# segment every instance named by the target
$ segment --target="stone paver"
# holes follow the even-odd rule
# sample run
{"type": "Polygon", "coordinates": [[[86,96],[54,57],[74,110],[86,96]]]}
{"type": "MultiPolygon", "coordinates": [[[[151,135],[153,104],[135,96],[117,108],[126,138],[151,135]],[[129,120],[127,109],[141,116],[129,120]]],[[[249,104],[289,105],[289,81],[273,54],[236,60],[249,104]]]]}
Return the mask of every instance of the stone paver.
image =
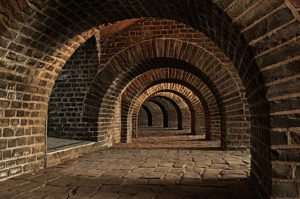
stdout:
{"type": "MultiPolygon", "coordinates": [[[[248,199],[257,198],[250,183],[247,178],[249,173],[250,164],[249,160],[250,156],[248,151],[225,151],[198,149],[183,149],[146,147],[146,149],[137,148],[141,143],[140,139],[137,145],[131,144],[131,146],[121,145],[109,149],[97,151],[54,167],[39,171],[34,174],[29,174],[5,181],[0,184],[0,198],[49,199],[55,198],[70,199],[95,198],[116,199],[135,198],[139,199],[196,198],[226,198],[235,199],[243,198],[248,199]]],[[[179,145],[183,145],[180,140],[179,145]]],[[[180,136],[176,139],[181,140],[180,136]]],[[[177,145],[174,142],[172,146],[177,145]]]]}

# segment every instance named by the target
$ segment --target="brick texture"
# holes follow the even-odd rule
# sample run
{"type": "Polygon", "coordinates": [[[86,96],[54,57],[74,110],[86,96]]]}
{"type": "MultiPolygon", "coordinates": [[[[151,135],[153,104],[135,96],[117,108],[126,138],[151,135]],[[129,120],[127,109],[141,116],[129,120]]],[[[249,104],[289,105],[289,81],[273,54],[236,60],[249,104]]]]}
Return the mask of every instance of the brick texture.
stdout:
{"type": "Polygon", "coordinates": [[[232,0],[200,0],[190,1],[182,0],[176,1],[142,0],[138,1],[126,0],[109,1],[87,0],[62,1],[52,0],[38,1],[30,0],[0,1],[0,68],[0,175],[3,180],[42,167],[45,159],[45,140],[48,103],[52,90],[64,65],[81,45],[94,34],[99,38],[97,44],[100,49],[100,70],[105,79],[97,75],[83,103],[82,121],[95,140],[105,145],[112,144],[111,135],[119,134],[118,129],[122,128],[121,123],[121,92],[111,93],[125,88],[118,84],[119,74],[137,66],[145,59],[163,57],[180,59],[195,66],[192,70],[196,71],[198,59],[212,71],[205,71],[211,82],[202,80],[211,90],[224,114],[220,116],[229,119],[223,132],[222,139],[226,147],[236,146],[236,142],[227,142],[232,138],[236,141],[246,125],[246,132],[251,130],[251,176],[262,198],[300,198],[299,182],[297,178],[299,169],[299,144],[297,137],[300,126],[299,107],[299,23],[299,4],[297,0],[262,0],[252,1],[232,0]],[[141,17],[156,17],[179,21],[206,36],[197,45],[193,35],[183,26],[175,24],[168,29],[159,29],[169,22],[150,19],[149,26],[152,30],[143,30],[137,26],[148,21],[140,20],[136,27],[132,24],[107,40],[99,35],[97,29],[119,20],[135,18],[141,17]],[[119,48],[116,41],[125,34],[132,34],[119,48]],[[198,49],[199,45],[211,53],[206,60],[198,58],[205,54],[198,49]],[[142,43],[140,37],[152,41],[145,45],[137,45],[142,43]],[[111,55],[105,55],[106,52],[119,56],[118,60],[110,59],[111,55]],[[293,178],[287,178],[290,166],[293,178]],[[105,45],[110,47],[114,52],[105,51],[105,45]],[[141,30],[129,32],[133,27],[141,30]],[[112,119],[116,120],[116,124],[109,124],[112,119]],[[178,31],[175,38],[172,30],[178,31]],[[135,51],[130,50],[129,43],[135,51]],[[108,59],[101,59],[102,55],[108,59]]]}
{"type": "Polygon", "coordinates": [[[76,50],[76,51],[64,66],[59,75],[52,90],[52,92],[50,96],[48,112],[48,135],[52,137],[86,140],[96,140],[93,134],[89,133],[93,127],[86,126],[83,121],[82,114],[84,111],[83,103],[94,77],[98,70],[99,64],[98,52],[95,37],[91,37],[86,43],[76,50]]]}

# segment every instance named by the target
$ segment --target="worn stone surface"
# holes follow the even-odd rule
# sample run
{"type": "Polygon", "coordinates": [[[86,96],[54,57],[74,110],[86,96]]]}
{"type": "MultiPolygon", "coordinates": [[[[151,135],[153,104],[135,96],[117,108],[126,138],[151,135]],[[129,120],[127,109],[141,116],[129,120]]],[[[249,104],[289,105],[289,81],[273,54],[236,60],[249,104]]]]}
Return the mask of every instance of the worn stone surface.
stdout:
{"type": "MultiPolygon", "coordinates": [[[[249,161],[250,156],[248,151],[236,152],[238,151],[226,152],[218,150],[218,142],[211,142],[199,141],[201,136],[182,135],[182,131],[175,133],[173,131],[162,131],[157,131],[145,132],[130,145],[118,145],[111,149],[98,151],[64,163],[60,165],[37,172],[3,182],[0,189],[1,193],[0,196],[4,198],[42,198],[135,198],[143,197],[150,198],[187,198],[200,196],[204,196],[208,198],[223,197],[237,198],[241,191],[249,191],[249,183],[247,179],[250,168],[249,161]],[[215,146],[214,150],[207,150],[208,145],[215,146]],[[239,169],[234,169],[233,165],[239,165],[239,169]],[[217,165],[220,169],[210,169],[217,165]],[[236,164],[228,164],[233,162],[236,164]]],[[[248,198],[255,198],[253,193],[248,198]]]]}
{"type": "MultiPolygon", "coordinates": [[[[243,163],[244,159],[249,161],[250,156],[248,151],[234,152],[215,151],[195,148],[187,149],[162,149],[156,148],[140,149],[137,143],[136,148],[121,146],[120,147],[97,151],[54,167],[43,170],[38,172],[2,182],[0,188],[0,197],[3,198],[63,198],[114,198],[118,199],[125,198],[196,198],[200,197],[211,198],[240,198],[241,194],[246,196],[243,198],[252,199],[257,197],[251,188],[253,186],[248,182],[247,175],[250,168],[249,164],[243,163]],[[231,168],[226,159],[239,162],[243,170],[238,170],[231,168]],[[218,163],[209,161],[212,157],[225,163],[223,167],[219,166],[219,169],[209,169],[218,163]]],[[[181,137],[179,136],[176,142],[180,142],[181,137]]],[[[145,142],[146,147],[149,143],[145,142]]]]}

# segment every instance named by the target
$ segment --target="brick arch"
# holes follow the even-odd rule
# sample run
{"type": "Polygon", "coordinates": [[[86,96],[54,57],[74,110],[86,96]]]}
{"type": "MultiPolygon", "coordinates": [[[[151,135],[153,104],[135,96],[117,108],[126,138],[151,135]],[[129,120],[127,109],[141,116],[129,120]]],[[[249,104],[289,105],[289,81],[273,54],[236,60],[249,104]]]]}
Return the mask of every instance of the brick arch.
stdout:
{"type": "MultiPolygon", "coordinates": [[[[152,114],[148,107],[144,105],[141,106],[141,112],[139,113],[140,115],[142,111],[143,113],[144,111],[147,117],[147,121],[146,119],[147,122],[147,125],[145,126],[151,126],[153,125],[152,120],[152,114]]],[[[140,124],[140,120],[139,123],[138,127],[139,126],[143,126],[146,124],[140,124]]]]}
{"type": "Polygon", "coordinates": [[[144,103],[149,102],[151,102],[157,104],[160,108],[163,114],[163,128],[169,128],[170,126],[170,112],[168,108],[167,108],[165,103],[161,102],[160,100],[150,99],[144,103]]]}
{"type": "MultiPolygon", "coordinates": [[[[189,88],[197,97],[200,100],[201,104],[200,106],[203,107],[203,111],[200,112],[198,116],[204,120],[205,116],[209,122],[214,123],[221,128],[214,132],[213,133],[216,137],[220,138],[221,132],[225,133],[226,126],[225,117],[221,117],[226,114],[220,110],[215,98],[213,94],[205,84],[196,76],[190,73],[180,69],[172,68],[161,68],[159,69],[153,69],[145,72],[138,76],[131,82],[127,86],[123,92],[121,99],[121,104],[122,138],[124,142],[130,141],[130,137],[131,127],[131,118],[127,115],[130,111],[130,105],[138,95],[140,95],[143,91],[160,82],[162,83],[168,80],[182,84],[189,88]],[[198,84],[198,87],[193,86],[198,84]],[[205,114],[202,116],[202,112],[205,114]]],[[[196,131],[197,134],[201,134],[200,129],[204,129],[203,127],[196,131]]],[[[203,121],[202,126],[206,125],[203,121]]],[[[208,133],[209,129],[204,130],[208,133]]]]}
{"type": "MultiPolygon", "coordinates": [[[[101,106],[106,107],[100,111],[100,121],[104,121],[105,125],[100,125],[101,131],[108,133],[108,129],[113,129],[107,125],[109,125],[109,119],[105,116],[110,112],[107,107],[114,107],[111,104],[118,101],[113,99],[118,99],[116,93],[120,93],[123,88],[125,87],[129,80],[134,78],[134,73],[138,74],[146,70],[154,67],[158,68],[165,67],[164,65],[176,66],[177,67],[195,73],[204,80],[214,93],[214,95],[217,99],[218,105],[222,112],[225,113],[225,108],[222,108],[222,95],[218,93],[218,90],[210,80],[203,72],[196,68],[192,65],[184,61],[168,58],[159,58],[155,59],[148,59],[144,61],[136,67],[132,67],[131,71],[124,73],[123,78],[122,76],[111,85],[111,89],[106,94],[102,93],[99,93],[99,90],[103,89],[103,85],[107,84],[107,79],[100,78],[101,76],[100,74],[96,82],[97,83],[96,88],[92,89],[91,96],[96,100],[89,101],[88,105],[89,104],[97,105],[102,102],[96,99],[103,99],[101,106]],[[101,117],[101,112],[104,111],[105,115],[101,117]],[[93,92],[94,91],[98,93],[93,92]]],[[[227,76],[223,76],[224,74],[222,70],[218,70],[221,74],[221,79],[218,79],[220,87],[223,91],[223,95],[229,97],[229,98],[237,96],[238,99],[240,99],[238,106],[232,106],[238,109],[243,106],[244,102],[237,89],[229,88],[235,83],[229,85],[230,87],[228,87],[221,84],[229,78],[227,76]]],[[[247,119],[247,115],[243,116],[245,117],[239,119],[242,126],[244,125],[242,123],[248,123],[247,119]]],[[[103,70],[103,77],[112,77],[112,73],[108,73],[107,71],[103,70]]],[[[231,109],[232,103],[235,103],[235,100],[232,101],[228,100],[227,105],[228,109],[231,109]]],[[[233,136],[235,140],[240,140],[239,133],[237,133],[233,136]]],[[[123,58],[118,56],[117,57],[123,64],[126,59],[126,57],[123,58]]],[[[234,126],[232,132],[235,130],[240,131],[241,127],[237,126],[234,129],[234,126]]],[[[108,68],[114,70],[113,66],[110,62],[108,68]]],[[[132,62],[139,57],[135,56],[130,61],[132,62]]],[[[88,110],[97,110],[97,107],[92,107],[88,110]]],[[[231,116],[239,112],[239,111],[231,113],[231,116]]],[[[221,117],[225,118],[225,114],[221,114],[221,117]]],[[[238,145],[232,142],[231,145],[238,145]]],[[[224,134],[224,144],[226,139],[224,134]]],[[[226,131],[224,126],[223,132],[226,131]]],[[[248,126],[245,124],[245,129],[248,126]]],[[[222,125],[225,126],[225,124],[222,125]]]]}
{"type": "MultiPolygon", "coordinates": [[[[196,113],[197,117],[194,118],[195,123],[196,127],[193,131],[193,134],[206,134],[208,139],[220,139],[222,135],[222,129],[225,129],[225,122],[223,122],[218,111],[215,106],[208,106],[205,103],[205,99],[200,94],[197,90],[188,83],[183,80],[179,80],[170,78],[172,79],[164,79],[157,81],[152,82],[152,84],[148,84],[145,88],[138,92],[136,98],[140,98],[137,96],[142,95],[143,91],[156,85],[156,84],[169,83],[178,84],[186,87],[194,93],[199,100],[200,103],[196,105],[201,107],[201,111],[196,113]],[[204,107],[202,104],[204,103],[204,107]]],[[[128,109],[127,111],[128,104],[124,102],[123,107],[123,112],[122,116],[125,117],[127,116],[127,124],[123,124],[123,128],[121,129],[123,132],[122,136],[126,137],[130,136],[131,128],[131,109],[135,109],[135,105],[130,105],[134,107],[128,109]],[[126,114],[128,111],[128,117],[126,114]]],[[[132,99],[132,102],[136,101],[132,99]]],[[[123,121],[125,122],[125,118],[123,121]]]]}
{"type": "MultiPolygon", "coordinates": [[[[238,79],[236,70],[228,61],[224,62],[212,52],[208,51],[205,47],[197,45],[193,43],[174,38],[155,38],[141,41],[121,50],[113,56],[106,63],[94,79],[100,81],[101,72],[103,76],[109,74],[116,74],[115,76],[126,70],[140,63],[147,65],[151,64],[144,60],[153,61],[155,59],[159,59],[155,65],[159,65],[159,63],[165,63],[171,65],[178,65],[178,60],[190,70],[192,70],[192,65],[200,69],[197,74],[202,78],[205,79],[208,85],[215,90],[217,90],[218,86],[213,86],[213,83],[218,80],[220,81],[219,76],[225,75],[224,80],[229,79],[233,87],[232,89],[237,92],[239,96],[242,96],[244,88],[240,88],[240,83],[241,79],[238,79]],[[209,76],[210,73],[219,73],[219,75],[209,76]],[[198,57],[191,57],[191,53],[200,56],[198,57]],[[190,64],[183,63],[185,62],[190,64]]],[[[115,77],[111,75],[110,79],[106,78],[101,85],[110,86],[107,82],[112,82],[115,77]]]]}
{"type": "MultiPolygon", "coordinates": [[[[221,1],[217,0],[211,1],[164,1],[163,5],[159,0],[150,2],[146,0],[137,2],[115,0],[113,4],[109,1],[66,1],[62,2],[53,0],[39,1],[12,0],[2,3],[1,30],[1,55],[9,57],[3,60],[6,74],[2,80],[13,80],[11,86],[7,86],[10,92],[14,93],[17,99],[24,103],[31,98],[38,107],[43,106],[33,112],[33,115],[40,115],[41,119],[30,117],[22,119],[27,122],[37,124],[32,127],[26,127],[26,131],[40,132],[37,136],[42,137],[44,133],[43,126],[50,88],[41,85],[44,80],[54,81],[56,74],[51,72],[59,69],[72,53],[76,44],[80,41],[81,37],[77,35],[99,23],[105,23],[132,17],[147,16],[156,16],[174,19],[190,24],[197,29],[203,31],[210,38],[215,41],[234,63],[237,68],[241,68],[239,75],[245,77],[243,81],[247,88],[247,92],[251,102],[252,121],[253,143],[253,175],[260,185],[262,197],[267,197],[271,192],[271,181],[270,144],[275,154],[284,148],[291,155],[291,143],[283,139],[278,141],[278,128],[283,137],[287,137],[290,133],[290,127],[299,127],[299,116],[295,113],[298,108],[297,103],[297,98],[299,90],[295,89],[297,81],[290,81],[294,76],[300,74],[297,70],[299,60],[296,56],[297,51],[288,51],[293,48],[297,49],[298,44],[290,41],[297,36],[299,24],[299,16],[290,12],[291,8],[290,1],[249,1],[240,10],[240,1],[221,1]],[[27,61],[32,58],[37,61],[36,66],[47,67],[47,71],[32,70],[27,61]],[[19,46],[14,45],[30,46],[33,51],[28,57],[24,57],[19,46]],[[38,84],[32,84],[31,78],[35,78],[38,73],[42,78],[38,84]],[[254,59],[249,47],[250,43],[258,56],[254,59]],[[51,51],[46,48],[45,44],[53,43],[51,51]],[[16,63],[21,64],[16,68],[12,65],[16,63]],[[270,120],[269,114],[270,110],[273,115],[270,120]],[[48,38],[53,37],[49,42],[45,42],[48,38]],[[15,41],[11,46],[8,41],[15,41]],[[19,87],[26,86],[25,91],[19,87]],[[67,10],[61,14],[59,10],[67,10]],[[263,88],[267,84],[266,93],[263,88]],[[73,16],[71,21],[68,16],[73,16]],[[243,35],[247,42],[242,39],[243,35]],[[42,51],[43,55],[37,54],[42,51]],[[289,107],[290,103],[295,105],[289,107]],[[80,15],[79,13],[89,13],[80,15]]],[[[43,150],[38,150],[45,144],[41,141],[29,146],[35,148],[38,152],[25,158],[38,159],[32,169],[42,164],[43,150]]],[[[7,112],[18,102],[8,97],[2,97],[9,102],[2,105],[7,112]]],[[[286,160],[277,158],[273,164],[289,164],[286,160]]],[[[275,184],[282,187],[286,184],[273,180],[275,184]]],[[[281,193],[273,192],[273,196],[277,198],[281,193]]],[[[7,125],[9,119],[4,119],[3,123],[7,125]]],[[[294,157],[290,161],[297,161],[294,157]]]]}
{"type": "Polygon", "coordinates": [[[178,120],[178,130],[189,129],[191,133],[195,133],[194,126],[193,128],[190,126],[194,125],[191,120],[196,117],[195,110],[195,109],[192,104],[191,101],[189,101],[187,97],[177,91],[167,90],[161,90],[151,95],[150,97],[156,97],[163,98],[170,101],[176,108],[179,115],[178,120]]]}
{"type": "Polygon", "coordinates": [[[180,109],[183,116],[182,118],[184,121],[184,129],[190,129],[190,134],[195,134],[198,128],[203,128],[204,121],[201,121],[201,117],[204,120],[204,115],[197,117],[195,113],[203,114],[203,108],[201,107],[201,103],[197,96],[193,94],[193,91],[182,85],[174,83],[166,83],[162,84],[157,84],[149,88],[142,93],[136,100],[136,104],[133,106],[132,111],[132,118],[132,135],[138,134],[138,130],[136,126],[135,126],[139,111],[140,111],[143,103],[149,99],[156,97],[161,97],[166,98],[175,102],[180,109]]]}
{"type": "Polygon", "coordinates": [[[107,62],[119,53],[125,50],[130,46],[133,46],[141,42],[162,38],[173,39],[183,41],[201,47],[221,61],[224,66],[232,73],[232,75],[236,80],[237,85],[240,87],[240,92],[244,94],[244,91],[241,79],[238,78],[238,73],[236,69],[230,61],[219,48],[202,33],[187,25],[173,20],[164,19],[156,18],[143,18],[124,30],[120,31],[113,37],[101,37],[100,42],[102,49],[100,68],[104,67],[107,62]],[[172,29],[171,27],[177,27],[172,29]]]}
{"type": "Polygon", "coordinates": [[[65,64],[56,81],[51,93],[48,105],[48,124],[47,135],[51,137],[65,138],[70,139],[90,140],[93,136],[85,129],[83,125],[79,125],[83,109],[83,102],[93,80],[95,73],[97,73],[99,65],[98,57],[97,42],[96,38],[93,36],[82,45],[76,51],[65,64]]]}
{"type": "Polygon", "coordinates": [[[160,101],[167,109],[170,113],[168,114],[169,116],[169,128],[175,128],[178,130],[182,130],[182,124],[183,126],[182,117],[182,112],[180,108],[177,104],[176,102],[171,99],[167,97],[159,96],[154,96],[148,100],[153,100],[160,101]]]}
{"type": "MultiPolygon", "coordinates": [[[[189,43],[171,39],[157,39],[155,40],[145,41],[131,47],[117,54],[106,66],[107,70],[101,70],[95,79],[95,84],[88,96],[86,102],[87,106],[86,107],[87,113],[92,110],[96,110],[100,103],[106,107],[114,100],[111,99],[117,97],[110,94],[121,92],[119,91],[108,91],[106,96],[105,92],[114,78],[113,74],[118,74],[125,70],[126,70],[125,65],[127,66],[134,65],[130,68],[137,68],[136,63],[142,62],[143,56],[149,58],[147,57],[169,56],[182,58],[199,65],[214,65],[214,67],[205,67],[211,74],[213,69],[216,70],[216,67],[221,66],[222,62],[214,58],[211,54],[200,47],[189,43]],[[205,56],[204,64],[199,63],[200,61],[195,59],[195,57],[190,57],[187,49],[192,49],[195,54],[199,53],[199,55],[205,56]],[[158,50],[160,45],[165,49],[169,49],[166,51],[158,50]],[[149,53],[147,49],[151,49],[149,53]],[[210,59],[207,58],[211,55],[210,59]],[[99,93],[100,90],[103,93],[99,93]],[[104,99],[109,98],[109,100],[104,99]],[[98,99],[103,99],[102,101],[98,99]]],[[[223,94],[229,97],[236,95],[240,98],[240,106],[242,106],[245,114],[249,113],[247,106],[241,105],[245,103],[245,99],[241,96],[240,91],[235,81],[231,77],[230,73],[226,72],[226,67],[221,67],[216,71],[221,74],[214,76],[215,80],[218,80],[219,86],[223,92],[223,94]],[[227,81],[232,81],[232,84],[227,84],[234,87],[232,88],[228,88],[223,84],[227,81]],[[223,79],[219,79],[221,75],[223,79]],[[235,93],[227,93],[233,91],[235,93]]],[[[110,87],[114,89],[121,89],[122,85],[117,85],[119,81],[115,81],[110,87]]],[[[200,72],[196,74],[209,81],[209,78],[204,74],[200,72]]],[[[172,62],[167,61],[167,65],[179,65],[177,60],[172,62]]],[[[151,64],[159,65],[159,63],[166,62],[161,58],[155,63],[150,63],[151,64]]],[[[206,83],[215,91],[217,91],[212,82],[206,83]]],[[[192,70],[193,67],[189,64],[184,63],[187,69],[192,70]]],[[[249,116],[245,116],[242,120],[249,120],[249,116]]],[[[149,63],[143,62],[143,64],[150,68],[149,63]]],[[[94,119],[97,119],[98,114],[94,114],[94,119]]],[[[216,94],[216,96],[221,98],[222,94],[216,94]]],[[[101,131],[107,132],[107,130],[100,128],[101,131]]],[[[219,100],[217,101],[221,102],[224,100],[219,100]]],[[[105,123],[109,122],[106,119],[105,123]]],[[[133,69],[135,71],[139,70],[133,69]]],[[[108,139],[104,137],[103,139],[108,139]]]]}
{"type": "Polygon", "coordinates": [[[162,127],[164,128],[168,128],[169,126],[169,116],[168,111],[165,106],[161,103],[157,101],[153,100],[149,100],[146,102],[150,102],[156,104],[160,109],[162,113],[163,118],[163,122],[162,120],[163,125],[162,127]]]}
{"type": "MultiPolygon", "coordinates": [[[[56,2],[53,0],[49,0],[46,2],[24,2],[21,4],[16,1],[10,2],[3,6],[5,11],[5,16],[11,16],[11,23],[4,23],[9,21],[3,17],[4,24],[10,27],[19,22],[31,22],[32,26],[27,29],[22,25],[17,28],[23,33],[27,31],[37,32],[37,27],[39,27],[41,36],[49,34],[49,31],[53,32],[53,39],[51,40],[54,49],[62,46],[61,43],[66,43],[67,47],[72,46],[68,43],[68,39],[77,43],[80,39],[79,35],[83,32],[100,24],[104,24],[115,21],[134,17],[151,16],[157,16],[169,18],[184,22],[191,25],[212,37],[213,41],[218,41],[216,35],[212,33],[209,28],[213,27],[221,31],[217,34],[221,34],[222,38],[226,38],[226,32],[222,31],[220,25],[224,23],[229,31],[233,33],[237,33],[235,38],[227,42],[241,40],[230,19],[224,11],[210,1],[198,1],[192,2],[197,9],[190,13],[200,21],[206,21],[209,23],[196,23],[191,16],[186,15],[186,12],[179,12],[185,8],[181,6],[186,4],[185,10],[189,7],[186,1],[175,3],[171,1],[165,2],[164,6],[166,10],[158,9],[162,5],[158,2],[154,2],[154,5],[150,4],[146,1],[140,4],[133,4],[128,1],[116,1],[112,7],[116,6],[120,9],[133,8],[130,12],[125,12],[120,15],[111,10],[100,8],[105,4],[110,2],[103,2],[91,1],[85,3],[89,11],[89,15],[79,16],[75,13],[81,11],[82,7],[72,3],[73,9],[68,9],[68,3],[56,2]],[[70,20],[59,11],[61,9],[67,9],[70,15],[72,13],[77,16],[77,20],[70,20]],[[51,22],[42,23],[48,15],[52,18],[51,22]],[[214,21],[207,20],[204,16],[211,17],[214,21]],[[178,10],[173,10],[174,6],[178,8],[178,10]],[[81,18],[83,21],[77,21],[81,18]],[[210,8],[205,10],[204,7],[210,8]],[[169,7],[166,5],[172,5],[169,7]],[[27,13],[23,11],[29,11],[27,13]],[[170,11],[169,13],[164,11],[170,11]],[[62,30],[60,32],[56,30],[62,30]],[[38,14],[37,9],[40,13],[38,14]]],[[[42,46],[35,46],[31,43],[30,46],[35,50],[43,50],[42,46]]],[[[65,50],[69,53],[68,48],[63,48],[61,51],[65,50]]]]}
{"type": "Polygon", "coordinates": [[[152,117],[152,127],[159,128],[165,128],[166,122],[165,124],[166,120],[168,123],[168,113],[164,106],[162,104],[152,101],[148,101],[143,104],[143,105],[147,107],[151,113],[151,115],[155,115],[155,117],[152,117]]]}
{"type": "MultiPolygon", "coordinates": [[[[220,136],[220,125],[219,116],[218,118],[219,113],[217,109],[217,106],[212,104],[208,106],[205,100],[205,98],[195,91],[197,89],[194,89],[195,94],[199,100],[199,98],[200,98],[199,102],[197,106],[202,107],[202,104],[204,104],[204,110],[202,109],[197,109],[197,118],[202,121],[198,124],[197,122],[197,129],[194,129],[193,132],[195,133],[197,132],[198,134],[202,132],[210,132],[210,122],[214,121],[215,122],[212,122],[216,124],[215,129],[213,129],[214,134],[220,136]],[[217,118],[210,118],[210,114],[211,114],[214,113],[216,117],[217,118]],[[206,117],[206,122],[204,122],[204,114],[206,117]],[[210,107],[210,110],[206,108],[210,107]],[[206,128],[202,128],[205,126],[206,126],[206,128]],[[203,122],[202,119],[199,118],[203,118],[203,122]]],[[[146,87],[151,87],[152,85],[151,81],[150,84],[143,84],[148,86],[146,87]]],[[[180,81],[173,79],[174,82],[179,82],[180,84],[180,81]]],[[[212,102],[213,100],[212,96],[211,95],[210,98],[212,102]]],[[[158,80],[157,83],[160,83],[160,80],[158,80]]],[[[155,84],[155,83],[156,82],[152,83],[155,84]]],[[[143,89],[148,89],[146,88],[145,88],[143,89]]],[[[189,93],[188,93],[186,94],[191,94],[189,93]]]]}
{"type": "MultiPolygon", "coordinates": [[[[137,118],[137,114],[144,101],[150,97],[155,95],[155,94],[159,95],[164,92],[168,93],[167,97],[171,98],[181,103],[177,103],[182,105],[182,100],[188,107],[188,113],[185,114],[188,115],[187,124],[190,124],[191,133],[194,134],[199,131],[201,132],[206,130],[209,131],[211,129],[209,125],[210,121],[205,121],[204,111],[200,100],[194,92],[185,86],[177,83],[161,83],[157,82],[159,83],[153,85],[141,93],[142,93],[136,100],[136,104],[134,105],[130,114],[128,117],[132,118],[133,134],[138,131],[134,127],[135,121],[137,118]],[[205,125],[205,128],[202,127],[205,125]]],[[[214,130],[216,131],[220,131],[219,127],[214,130]]]]}

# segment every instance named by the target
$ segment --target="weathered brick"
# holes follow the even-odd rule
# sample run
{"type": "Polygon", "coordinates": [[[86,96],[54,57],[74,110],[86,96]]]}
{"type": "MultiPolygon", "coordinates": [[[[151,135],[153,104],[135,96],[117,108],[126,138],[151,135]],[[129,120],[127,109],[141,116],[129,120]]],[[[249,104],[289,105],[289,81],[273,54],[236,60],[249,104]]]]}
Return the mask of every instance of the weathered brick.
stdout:
{"type": "Polygon", "coordinates": [[[290,165],[279,164],[273,163],[272,166],[272,174],[273,178],[290,179],[294,178],[293,177],[293,170],[290,165]]]}
{"type": "Polygon", "coordinates": [[[295,173],[295,177],[296,179],[300,179],[300,167],[298,164],[296,167],[295,173]]]}
{"type": "Polygon", "coordinates": [[[287,132],[283,132],[273,131],[271,134],[271,143],[274,145],[281,145],[288,144],[288,134],[287,132]]]}
{"type": "Polygon", "coordinates": [[[1,149],[6,149],[7,147],[7,140],[5,139],[0,139],[0,149],[3,150],[1,149]]]}
{"type": "Polygon", "coordinates": [[[19,167],[13,168],[9,170],[9,175],[12,176],[16,175],[22,172],[22,167],[21,166],[19,167]]]}
{"type": "Polygon", "coordinates": [[[3,153],[3,160],[10,159],[12,156],[11,150],[4,150],[3,153]]]}
{"type": "Polygon", "coordinates": [[[8,175],[8,170],[3,170],[5,171],[0,171],[0,179],[2,179],[7,178],[9,174],[8,175]]]}
{"type": "Polygon", "coordinates": [[[298,187],[297,183],[293,183],[285,182],[287,183],[281,182],[283,183],[273,183],[272,186],[272,197],[295,197],[299,196],[298,187]]]}
{"type": "MultiPolygon", "coordinates": [[[[52,115],[55,119],[48,120],[59,128],[58,135],[68,137],[72,135],[74,139],[84,139],[105,140],[113,130],[119,135],[121,123],[120,112],[111,112],[116,107],[120,108],[120,104],[115,102],[121,92],[109,92],[101,112],[99,108],[110,83],[121,91],[126,85],[116,81],[114,75],[123,72],[126,66],[134,67],[133,73],[143,70],[131,62],[140,56],[166,56],[171,52],[170,56],[179,60],[186,54],[186,61],[198,60],[204,68],[216,67],[209,73],[209,78],[219,85],[216,89],[211,89],[217,97],[217,108],[224,111],[218,114],[213,107],[209,107],[212,117],[218,119],[212,120],[211,130],[222,128],[222,143],[237,146],[249,137],[242,134],[249,134],[250,125],[246,122],[251,121],[251,137],[253,165],[252,170],[257,176],[258,190],[272,190],[275,196],[289,196],[297,198],[300,194],[296,192],[295,183],[272,184],[269,156],[272,147],[272,159],[288,162],[299,162],[299,152],[294,146],[299,143],[298,132],[290,129],[299,127],[299,83],[297,61],[299,54],[299,20],[294,17],[299,13],[297,0],[286,1],[282,0],[256,1],[248,0],[241,4],[242,0],[186,1],[150,1],[142,0],[138,3],[117,0],[113,2],[92,0],[81,3],[51,1],[47,2],[41,1],[18,1],[13,0],[1,3],[0,32],[1,36],[0,41],[1,68],[0,79],[4,83],[0,85],[1,110],[0,117],[0,134],[4,136],[4,128],[17,127],[21,126],[27,129],[17,135],[29,137],[44,134],[44,121],[46,115],[48,98],[54,84],[57,101],[49,101],[54,105],[52,115]],[[122,27],[115,26],[104,35],[100,35],[98,47],[102,51],[97,53],[97,48],[82,50],[84,40],[90,37],[95,32],[87,30],[130,17],[153,16],[179,20],[186,24],[176,23],[172,20],[161,19],[133,21],[134,25],[122,27]],[[159,38],[161,42],[154,41],[147,47],[140,46],[107,67],[103,74],[104,78],[100,78],[87,95],[92,77],[115,55],[123,49],[144,41],[150,41],[159,38]],[[209,65],[211,59],[201,60],[201,55],[197,55],[197,49],[186,44],[197,44],[208,51],[227,67],[214,63],[209,65]],[[243,103],[238,105],[238,100],[230,95],[236,91],[233,85],[242,85],[238,95],[242,97],[243,103]],[[64,64],[62,71],[74,68],[54,83],[56,77],[64,64]],[[170,36],[177,41],[186,41],[181,45],[168,45],[170,36]],[[98,121],[103,122],[102,131],[98,131],[98,121]],[[250,107],[251,113],[246,107],[244,112],[237,106],[250,107]],[[38,107],[34,102],[43,103],[44,107],[38,107]],[[229,68],[230,75],[226,74],[223,68],[229,68]],[[233,77],[236,81],[229,82],[227,77],[233,77]],[[199,37],[199,32],[204,33],[207,37],[199,37]],[[23,104],[24,111],[16,101],[23,104]],[[68,15],[70,10],[77,15],[68,15]],[[104,12],[96,13],[100,10],[105,10],[109,15],[104,12]],[[71,54],[78,57],[69,59],[71,54]],[[257,67],[261,67],[263,75],[257,67]],[[215,125],[221,119],[220,125],[215,125]],[[230,68],[232,62],[235,67],[230,68]],[[95,70],[90,69],[93,64],[95,70]],[[282,145],[280,149],[275,145],[282,145]],[[251,49],[248,45],[251,40],[251,49]],[[76,48],[80,49],[73,54],[76,48]],[[292,5],[286,6],[290,1],[292,5]],[[75,88],[75,90],[63,88],[75,88]],[[282,112],[281,116],[276,112],[282,112]],[[84,108],[85,103],[89,106],[84,108]],[[109,125],[110,120],[114,123],[109,125]],[[122,34],[128,30],[127,34],[122,34]]],[[[156,61],[142,64],[152,66],[156,62],[163,64],[174,65],[174,63],[156,61]]],[[[28,157],[34,165],[38,157],[28,157]]],[[[35,145],[32,150],[36,152],[43,150],[35,145]]],[[[14,159],[6,165],[12,168],[14,159]]],[[[3,153],[3,158],[8,156],[7,149],[3,153]]],[[[283,177],[282,172],[277,172],[278,178],[283,177]]],[[[198,83],[190,82],[200,90],[198,83]]],[[[206,97],[209,103],[213,101],[211,97],[206,97]]],[[[110,24],[102,26],[106,28],[111,28],[110,24]]],[[[130,81],[136,77],[127,76],[130,81]]],[[[15,170],[12,175],[20,172],[15,170]]],[[[204,95],[208,92],[201,90],[204,95]]],[[[193,75],[196,71],[190,71],[193,75]]]]}
{"type": "Polygon", "coordinates": [[[11,148],[18,146],[17,145],[17,140],[15,139],[9,139],[8,142],[8,147],[11,148]]]}
{"type": "Polygon", "coordinates": [[[271,158],[272,160],[289,161],[300,161],[300,149],[298,148],[273,148],[271,152],[271,158]]]}
{"type": "Polygon", "coordinates": [[[17,128],[16,131],[15,135],[17,136],[21,136],[25,135],[25,133],[24,128],[17,128]]]}
{"type": "Polygon", "coordinates": [[[5,108],[6,108],[10,106],[10,102],[8,101],[6,101],[0,100],[0,107],[5,108]]]}
{"type": "Polygon", "coordinates": [[[4,128],[3,131],[3,137],[10,137],[14,136],[14,130],[10,128],[4,128]]]}
{"type": "Polygon", "coordinates": [[[16,111],[14,110],[6,110],[5,113],[5,117],[14,117],[16,115],[16,111]]]}
{"type": "Polygon", "coordinates": [[[244,34],[247,40],[250,41],[254,40],[275,29],[282,25],[283,25],[294,19],[293,15],[289,9],[288,8],[284,8],[274,13],[270,16],[264,19],[248,30],[244,34]]]}
{"type": "Polygon", "coordinates": [[[300,144],[300,130],[293,129],[295,130],[291,130],[290,134],[291,138],[291,143],[294,144],[300,144]]]}

